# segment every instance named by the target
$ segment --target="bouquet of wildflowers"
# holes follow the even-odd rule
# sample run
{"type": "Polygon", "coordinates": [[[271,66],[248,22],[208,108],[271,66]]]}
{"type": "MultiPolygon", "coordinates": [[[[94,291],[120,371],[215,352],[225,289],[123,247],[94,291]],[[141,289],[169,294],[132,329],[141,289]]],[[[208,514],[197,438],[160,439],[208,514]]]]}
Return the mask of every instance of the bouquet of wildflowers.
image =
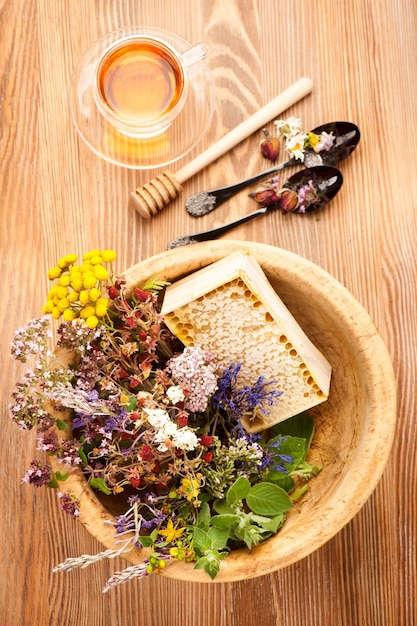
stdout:
{"type": "Polygon", "coordinates": [[[166,283],[154,278],[137,288],[128,288],[123,278],[114,278],[112,266],[117,254],[110,250],[94,250],[84,255],[80,264],[75,255],[66,255],[48,272],[52,284],[42,316],[16,332],[12,347],[12,356],[28,366],[25,374],[14,390],[10,414],[21,429],[38,428],[38,448],[47,458],[34,460],[22,481],[35,485],[56,488],[61,509],[78,518],[80,511],[78,497],[64,488],[70,471],[83,472],[88,485],[103,498],[117,498],[124,511],[113,519],[117,549],[65,560],[56,570],[66,570],[147,547],[145,560],[116,573],[107,583],[104,591],[130,579],[162,571],[171,560],[191,562],[214,578],[229,551],[244,546],[252,548],[278,531],[295,500],[306,490],[306,481],[320,470],[305,461],[313,434],[313,421],[304,413],[273,427],[267,434],[256,435],[245,432],[240,419],[266,411],[281,397],[276,382],[259,377],[251,386],[237,386],[240,363],[223,363],[199,345],[185,348],[165,325],[159,309],[166,283]],[[56,351],[50,351],[51,318],[58,320],[56,351]],[[48,459],[52,455],[63,469],[55,472],[48,459]]]}

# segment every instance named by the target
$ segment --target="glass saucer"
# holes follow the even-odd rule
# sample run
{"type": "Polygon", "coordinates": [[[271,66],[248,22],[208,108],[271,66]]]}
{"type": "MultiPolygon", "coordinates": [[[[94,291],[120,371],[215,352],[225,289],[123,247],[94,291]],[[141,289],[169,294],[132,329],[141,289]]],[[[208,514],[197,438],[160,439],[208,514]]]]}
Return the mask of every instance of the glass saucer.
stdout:
{"type": "Polygon", "coordinates": [[[118,130],[103,117],[96,106],[93,90],[94,79],[96,68],[104,53],[111,44],[123,37],[138,34],[148,34],[161,38],[174,47],[181,54],[191,47],[190,43],[176,34],[152,27],[140,27],[136,26],[115,31],[98,40],[81,58],[72,75],[69,92],[70,114],[76,129],[89,148],[100,157],[114,164],[134,169],[149,169],[165,166],[176,161],[188,153],[201,140],[209,126],[213,111],[213,91],[210,87],[209,73],[203,60],[188,68],[189,82],[189,91],[187,100],[182,110],[169,128],[157,136],[146,138],[129,136],[118,130]]]}

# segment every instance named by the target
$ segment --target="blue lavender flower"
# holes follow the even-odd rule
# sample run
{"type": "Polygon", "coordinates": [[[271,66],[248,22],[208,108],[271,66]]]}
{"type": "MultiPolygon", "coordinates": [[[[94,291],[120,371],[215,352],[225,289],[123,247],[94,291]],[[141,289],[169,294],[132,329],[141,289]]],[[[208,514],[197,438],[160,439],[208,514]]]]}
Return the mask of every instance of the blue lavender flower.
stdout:
{"type": "Polygon", "coordinates": [[[245,414],[252,411],[256,408],[263,414],[268,413],[267,407],[275,404],[283,393],[277,390],[268,388],[276,383],[273,381],[268,381],[261,375],[252,386],[246,385],[241,388],[237,388],[237,377],[242,365],[241,363],[232,363],[222,374],[218,380],[218,388],[212,397],[212,400],[214,408],[222,409],[228,412],[232,419],[240,419],[245,414]]]}

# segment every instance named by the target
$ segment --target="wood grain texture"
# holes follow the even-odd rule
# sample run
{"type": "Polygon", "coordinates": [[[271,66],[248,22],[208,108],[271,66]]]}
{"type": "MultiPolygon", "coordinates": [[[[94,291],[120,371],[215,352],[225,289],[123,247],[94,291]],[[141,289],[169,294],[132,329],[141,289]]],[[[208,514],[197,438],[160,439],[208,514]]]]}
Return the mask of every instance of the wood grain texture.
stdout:
{"type": "Polygon", "coordinates": [[[305,0],[182,0],[180,5],[169,0],[84,0],[80,2],[55,2],[51,0],[0,0],[1,45],[0,68],[0,255],[3,296],[0,301],[1,349],[0,537],[0,624],[11,626],[248,626],[334,626],[408,626],[417,622],[416,601],[417,510],[415,492],[417,474],[416,381],[417,292],[417,179],[414,166],[417,125],[417,4],[398,0],[344,0],[312,2],[305,0]],[[260,137],[255,134],[188,181],[182,198],[151,220],[143,220],[127,207],[129,192],[149,179],[149,172],[136,172],[109,164],[93,154],[75,132],[68,112],[67,91],[71,73],[80,56],[96,39],[115,28],[142,23],[173,30],[193,43],[203,39],[212,48],[208,63],[216,99],[215,115],[205,135],[186,158],[176,162],[178,169],[301,76],[313,78],[314,92],[287,112],[299,116],[307,129],[338,118],[356,122],[362,131],[361,145],[343,165],[345,183],[341,192],[320,215],[271,215],[230,232],[229,239],[258,241],[288,249],[317,263],[343,283],[369,312],[386,341],[397,377],[399,408],[397,435],[388,466],[374,494],[352,522],[322,548],[294,565],[260,579],[214,585],[180,583],[156,576],[101,596],[101,583],[124,563],[101,564],[65,575],[51,574],[52,567],[69,554],[95,553],[100,547],[82,527],[58,511],[55,494],[19,484],[36,449],[36,434],[22,435],[8,417],[8,400],[19,370],[7,355],[14,329],[39,313],[47,290],[46,269],[66,252],[80,253],[94,247],[114,247],[118,252],[121,270],[164,250],[168,242],[179,236],[217,226],[254,208],[245,191],[210,215],[197,220],[184,211],[184,196],[236,181],[267,166],[256,150],[260,137]]]}

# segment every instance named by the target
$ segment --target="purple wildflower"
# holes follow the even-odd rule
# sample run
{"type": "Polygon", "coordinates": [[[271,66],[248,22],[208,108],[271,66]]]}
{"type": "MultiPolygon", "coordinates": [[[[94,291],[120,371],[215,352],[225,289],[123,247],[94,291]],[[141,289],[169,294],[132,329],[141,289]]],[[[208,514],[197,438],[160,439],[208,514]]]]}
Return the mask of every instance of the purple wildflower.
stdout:
{"type": "Polygon", "coordinates": [[[42,463],[35,460],[31,462],[30,467],[27,471],[25,475],[22,479],[22,481],[33,485],[36,487],[40,487],[49,483],[52,477],[52,466],[48,463],[42,463]]]}
{"type": "Polygon", "coordinates": [[[305,213],[308,208],[316,203],[320,202],[320,196],[318,190],[314,185],[313,181],[311,179],[309,182],[298,189],[298,199],[299,203],[297,207],[297,213],[305,213]]]}
{"type": "Polygon", "coordinates": [[[76,498],[70,494],[66,493],[58,492],[59,505],[62,510],[66,513],[71,515],[74,517],[80,517],[80,512],[79,508],[80,504],[77,498],[76,498]]]}
{"type": "Polygon", "coordinates": [[[264,377],[260,376],[253,386],[246,385],[241,388],[237,388],[237,377],[241,368],[241,363],[233,363],[222,374],[218,381],[218,389],[214,394],[212,400],[214,408],[222,409],[228,412],[232,419],[239,419],[256,408],[262,413],[268,412],[266,407],[274,405],[277,401],[282,392],[275,389],[268,389],[275,381],[267,382],[264,377]]]}
{"type": "Polygon", "coordinates": [[[59,448],[58,436],[55,431],[49,430],[42,433],[38,440],[38,445],[37,449],[42,450],[48,452],[56,452],[59,448]]]}

